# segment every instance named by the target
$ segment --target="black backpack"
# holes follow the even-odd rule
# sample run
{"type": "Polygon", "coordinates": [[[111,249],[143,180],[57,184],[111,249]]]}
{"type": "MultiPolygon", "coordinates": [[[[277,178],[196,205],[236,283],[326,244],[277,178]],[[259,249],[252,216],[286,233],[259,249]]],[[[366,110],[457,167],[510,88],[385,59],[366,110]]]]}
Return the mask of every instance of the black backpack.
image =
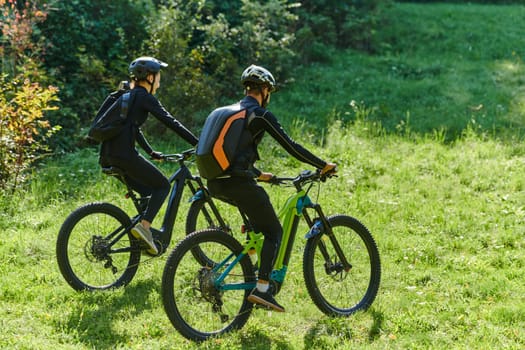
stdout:
{"type": "Polygon", "coordinates": [[[230,106],[222,107],[215,110],[208,116],[203,127],[196,150],[196,162],[200,175],[204,178],[209,179],[213,179],[224,175],[231,165],[233,161],[243,132],[246,128],[246,119],[247,110],[241,108],[240,104],[236,104],[230,106]]]}
{"type": "Polygon", "coordinates": [[[88,133],[89,138],[98,142],[103,142],[111,139],[117,136],[122,130],[126,124],[128,111],[132,94],[130,90],[121,89],[108,95],[99,109],[91,126],[88,133]]]}

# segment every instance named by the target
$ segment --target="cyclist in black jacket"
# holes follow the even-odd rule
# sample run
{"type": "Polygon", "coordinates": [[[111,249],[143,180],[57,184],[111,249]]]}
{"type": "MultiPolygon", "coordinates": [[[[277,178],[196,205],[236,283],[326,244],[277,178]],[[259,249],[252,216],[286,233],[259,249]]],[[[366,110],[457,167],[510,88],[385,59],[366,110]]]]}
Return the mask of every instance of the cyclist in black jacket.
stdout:
{"type": "Polygon", "coordinates": [[[268,196],[265,190],[256,183],[256,179],[263,181],[271,180],[273,174],[259,171],[253,164],[259,159],[257,147],[267,131],[290,154],[302,162],[307,163],[325,172],[335,171],[337,165],[322,160],[291,139],[283,129],[275,116],[265,108],[270,100],[270,95],[275,89],[275,80],[272,74],[266,69],[259,66],[251,65],[242,74],[241,81],[244,87],[246,96],[240,102],[242,107],[247,109],[248,123],[247,130],[241,137],[241,141],[230,169],[226,175],[208,181],[209,190],[213,196],[235,205],[241,209],[248,217],[256,232],[262,232],[265,237],[261,253],[259,274],[257,286],[248,297],[249,302],[260,304],[284,313],[284,308],[277,303],[269,291],[269,278],[275,257],[278,250],[282,234],[282,227],[268,196]]]}
{"type": "Polygon", "coordinates": [[[114,138],[102,143],[99,162],[103,166],[115,166],[125,171],[125,179],[131,186],[136,191],[142,196],[151,196],[142,220],[131,231],[134,236],[145,241],[149,247],[148,252],[153,255],[158,255],[158,250],[153,240],[150,229],[151,224],[161,207],[170,190],[170,185],[168,180],[157,167],[139,153],[135,147],[136,141],[152,159],[161,159],[162,153],[154,151],[145,138],[140,127],[151,114],[193,146],[197,144],[198,140],[194,134],[172,116],[162,105],[154,95],[160,84],[160,70],[168,64],[151,57],[139,57],[130,64],[129,71],[133,87],[131,91],[130,104],[128,115],[129,122],[121,134],[114,138]]]}

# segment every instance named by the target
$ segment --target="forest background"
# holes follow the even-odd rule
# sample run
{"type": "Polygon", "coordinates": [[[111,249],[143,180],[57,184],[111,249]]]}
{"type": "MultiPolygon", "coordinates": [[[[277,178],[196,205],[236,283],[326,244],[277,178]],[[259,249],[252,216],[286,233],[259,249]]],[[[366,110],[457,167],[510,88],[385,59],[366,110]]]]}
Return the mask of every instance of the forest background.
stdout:
{"type": "MultiPolygon", "coordinates": [[[[169,111],[188,127],[198,128],[212,107],[237,97],[239,89],[238,77],[243,68],[252,63],[269,66],[283,86],[293,80],[295,68],[304,64],[326,61],[333,49],[354,47],[373,52],[375,25],[381,21],[382,10],[389,2],[381,0],[340,2],[328,0],[296,2],[287,0],[249,1],[244,0],[222,1],[189,0],[181,1],[151,0],[130,1],[126,0],[105,1],[93,0],[55,1],[29,1],[1,0],[2,44],[0,55],[2,59],[0,109],[3,118],[0,130],[0,188],[14,189],[24,178],[24,172],[34,160],[44,153],[70,152],[86,147],[85,131],[105,96],[117,87],[119,82],[128,78],[127,67],[134,58],[144,55],[154,56],[169,63],[159,97],[169,111]]],[[[156,138],[163,132],[150,127],[151,134],[156,138]]]]}

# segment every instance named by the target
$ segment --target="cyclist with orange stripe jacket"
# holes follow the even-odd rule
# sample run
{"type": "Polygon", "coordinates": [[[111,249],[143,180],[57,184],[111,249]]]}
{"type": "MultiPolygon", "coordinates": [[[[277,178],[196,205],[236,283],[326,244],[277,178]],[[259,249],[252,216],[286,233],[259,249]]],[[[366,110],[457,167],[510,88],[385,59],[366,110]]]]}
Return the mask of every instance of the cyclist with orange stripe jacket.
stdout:
{"type": "Polygon", "coordinates": [[[258,170],[254,164],[259,158],[258,147],[265,133],[269,134],[291,155],[300,161],[311,165],[319,169],[324,173],[336,170],[336,164],[322,160],[293,140],[284,130],[275,116],[266,108],[270,100],[270,94],[276,90],[275,78],[267,69],[252,64],[242,72],[241,81],[244,88],[245,96],[240,103],[242,108],[247,109],[247,116],[248,120],[246,130],[242,135],[235,157],[230,168],[225,176],[208,180],[208,185],[211,195],[235,205],[246,214],[256,232],[262,232],[265,237],[261,253],[257,285],[248,297],[250,302],[262,305],[283,313],[285,308],[278,304],[269,290],[269,279],[275,257],[279,247],[282,234],[282,227],[266,191],[255,180],[266,181],[271,179],[273,174],[258,170]]]}

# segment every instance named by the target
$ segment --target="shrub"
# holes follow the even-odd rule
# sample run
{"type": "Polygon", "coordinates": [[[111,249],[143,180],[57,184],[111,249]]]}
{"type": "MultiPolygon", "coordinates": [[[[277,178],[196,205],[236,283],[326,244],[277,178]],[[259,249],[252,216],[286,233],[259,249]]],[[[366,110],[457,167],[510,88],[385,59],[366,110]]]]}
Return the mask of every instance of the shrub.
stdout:
{"type": "Polygon", "coordinates": [[[44,112],[56,109],[52,104],[57,101],[56,94],[57,90],[53,87],[43,87],[37,82],[32,82],[27,78],[22,81],[8,79],[5,75],[0,82],[0,114],[2,118],[0,125],[0,189],[4,190],[10,187],[13,192],[25,178],[25,172],[43,151],[49,150],[47,146],[50,136],[59,130],[58,126],[51,127],[49,122],[45,118],[44,112]]]}
{"type": "Polygon", "coordinates": [[[303,62],[316,61],[326,61],[330,59],[331,48],[352,48],[374,53],[378,44],[375,40],[374,34],[382,21],[384,11],[391,4],[391,0],[354,0],[350,1],[328,0],[305,0],[300,2],[297,12],[301,20],[297,22],[297,41],[294,49],[299,52],[303,62]]]}
{"type": "Polygon", "coordinates": [[[40,9],[34,4],[25,6],[19,9],[13,1],[7,2],[0,0],[2,8],[2,46],[0,53],[2,60],[2,73],[0,80],[0,190],[5,191],[10,189],[12,193],[24,179],[25,171],[46,150],[49,139],[60,127],[52,126],[46,118],[45,112],[57,109],[53,105],[57,100],[57,88],[52,86],[45,87],[46,76],[39,63],[38,58],[42,49],[41,41],[34,39],[34,29],[37,22],[45,20],[46,16],[45,10],[40,9]]]}

